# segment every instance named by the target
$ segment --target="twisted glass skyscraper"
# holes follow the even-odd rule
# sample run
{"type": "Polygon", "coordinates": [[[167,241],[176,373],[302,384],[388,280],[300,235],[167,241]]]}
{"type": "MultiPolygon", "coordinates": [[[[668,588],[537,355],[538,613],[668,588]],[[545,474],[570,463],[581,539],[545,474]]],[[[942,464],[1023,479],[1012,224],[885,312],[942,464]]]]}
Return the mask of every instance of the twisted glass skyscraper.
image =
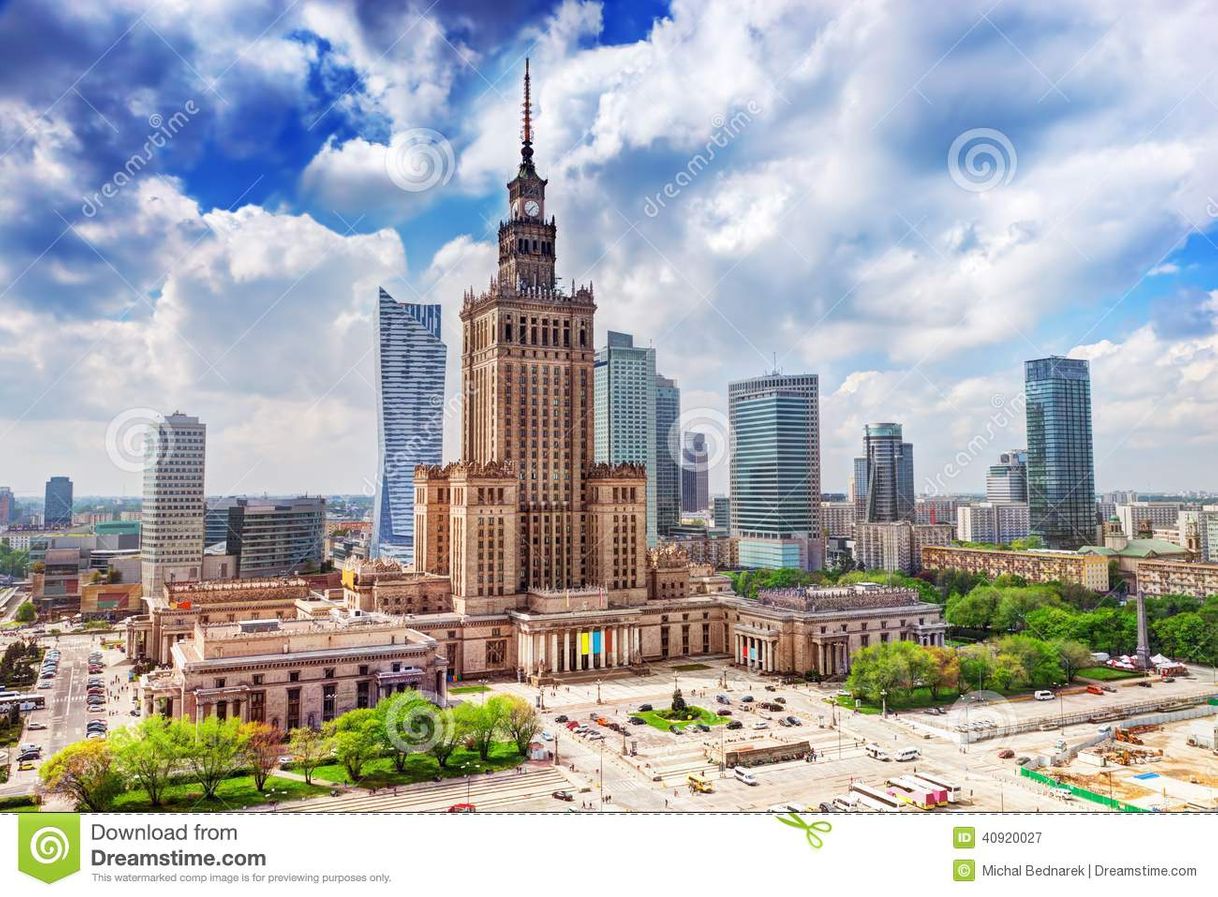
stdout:
{"type": "Polygon", "coordinates": [[[375,343],[378,395],[378,472],[375,493],[370,551],[373,556],[390,556],[405,563],[413,561],[414,527],[414,470],[417,464],[435,465],[442,461],[446,348],[440,337],[441,305],[401,303],[380,289],[375,343]]]}
{"type": "Polygon", "coordinates": [[[1054,357],[1025,361],[1025,377],[1027,448],[1027,486],[1031,532],[1042,537],[1049,548],[1074,549],[1096,540],[1096,525],[1089,369],[1087,360],[1054,357]]]}

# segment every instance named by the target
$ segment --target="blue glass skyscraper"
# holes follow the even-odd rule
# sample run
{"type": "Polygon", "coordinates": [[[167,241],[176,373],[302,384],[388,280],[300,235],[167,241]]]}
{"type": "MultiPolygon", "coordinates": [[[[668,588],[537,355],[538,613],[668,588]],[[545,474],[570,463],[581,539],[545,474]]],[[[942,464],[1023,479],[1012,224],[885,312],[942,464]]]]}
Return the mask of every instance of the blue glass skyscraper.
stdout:
{"type": "Polygon", "coordinates": [[[414,513],[414,470],[417,465],[439,464],[442,460],[445,389],[446,346],[440,339],[441,305],[402,303],[380,289],[375,341],[378,396],[378,469],[373,512],[373,524],[370,551],[373,556],[393,557],[405,563],[413,561],[414,513]]]}
{"type": "Polygon", "coordinates": [[[1027,486],[1031,532],[1041,537],[1049,548],[1075,549],[1096,539],[1096,520],[1089,370],[1087,360],[1054,357],[1025,361],[1025,378],[1027,449],[1027,486]]]}

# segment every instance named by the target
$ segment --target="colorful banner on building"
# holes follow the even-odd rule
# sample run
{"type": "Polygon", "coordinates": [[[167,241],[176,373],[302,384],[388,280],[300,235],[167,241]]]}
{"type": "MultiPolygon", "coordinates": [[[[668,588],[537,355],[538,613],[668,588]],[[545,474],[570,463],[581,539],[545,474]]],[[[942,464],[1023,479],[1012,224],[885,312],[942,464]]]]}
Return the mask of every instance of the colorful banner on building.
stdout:
{"type": "Polygon", "coordinates": [[[590,642],[589,633],[583,631],[580,635],[580,651],[581,655],[588,655],[590,652],[590,642]]]}
{"type": "Polygon", "coordinates": [[[594,654],[602,653],[603,638],[603,634],[602,630],[595,630],[592,634],[592,649],[594,654]]]}

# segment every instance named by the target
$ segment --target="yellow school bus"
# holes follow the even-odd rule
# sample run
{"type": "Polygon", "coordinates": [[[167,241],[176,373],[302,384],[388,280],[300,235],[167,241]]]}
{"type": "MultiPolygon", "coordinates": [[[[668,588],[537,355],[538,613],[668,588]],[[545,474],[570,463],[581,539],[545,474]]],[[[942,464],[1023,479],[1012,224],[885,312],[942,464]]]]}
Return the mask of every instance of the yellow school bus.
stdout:
{"type": "Polygon", "coordinates": [[[714,791],[713,784],[707,779],[702,776],[695,774],[689,774],[687,777],[687,783],[692,792],[705,793],[710,793],[714,791]]]}

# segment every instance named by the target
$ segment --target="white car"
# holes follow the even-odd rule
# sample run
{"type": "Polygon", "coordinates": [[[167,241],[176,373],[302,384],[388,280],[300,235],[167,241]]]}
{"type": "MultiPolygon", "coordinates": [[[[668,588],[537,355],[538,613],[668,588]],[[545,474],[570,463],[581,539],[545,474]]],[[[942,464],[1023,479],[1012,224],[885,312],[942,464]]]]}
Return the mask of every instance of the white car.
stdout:
{"type": "Polygon", "coordinates": [[[27,729],[31,731],[46,730],[48,725],[42,722],[33,721],[27,724],[27,729]]]}
{"type": "Polygon", "coordinates": [[[1055,696],[1053,692],[1046,690],[1038,690],[1034,692],[1035,701],[1049,701],[1054,700],[1055,696]]]}
{"type": "Polygon", "coordinates": [[[769,729],[768,723],[764,721],[758,721],[753,724],[752,727],[755,730],[769,729]]]}

